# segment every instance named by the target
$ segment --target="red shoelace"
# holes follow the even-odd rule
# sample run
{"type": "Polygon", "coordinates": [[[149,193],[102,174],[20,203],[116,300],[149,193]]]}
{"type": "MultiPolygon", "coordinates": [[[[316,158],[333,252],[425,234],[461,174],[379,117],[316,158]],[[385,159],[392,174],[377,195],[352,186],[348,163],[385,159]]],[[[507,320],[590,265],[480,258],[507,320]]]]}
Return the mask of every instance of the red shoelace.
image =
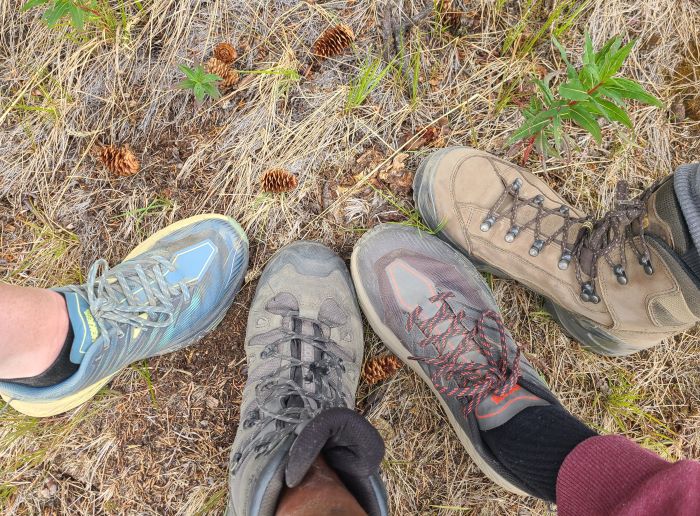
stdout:
{"type": "Polygon", "coordinates": [[[416,325],[426,337],[418,344],[423,348],[429,345],[434,346],[439,355],[435,357],[424,357],[410,356],[411,359],[426,363],[434,368],[431,377],[435,387],[443,395],[456,398],[469,398],[464,415],[471,413],[487,395],[492,394],[500,396],[507,394],[515,385],[520,377],[520,349],[516,348],[512,369],[509,364],[506,329],[498,313],[490,310],[482,311],[472,330],[467,330],[462,323],[466,316],[463,310],[455,313],[446,301],[455,295],[451,292],[447,291],[431,297],[430,302],[440,304],[437,312],[433,316],[421,321],[422,307],[418,306],[409,315],[406,328],[409,332],[416,325]],[[492,320],[496,325],[499,335],[499,343],[490,341],[486,333],[486,320],[492,320]],[[478,350],[486,360],[486,364],[463,360],[470,350],[478,350]],[[446,321],[450,321],[448,328],[442,333],[433,335],[434,328],[446,321]],[[452,350],[447,349],[449,339],[456,336],[462,337],[458,345],[452,350]],[[500,345],[500,357],[494,357],[493,347],[500,345]],[[453,387],[445,385],[452,379],[458,385],[453,387]]]}

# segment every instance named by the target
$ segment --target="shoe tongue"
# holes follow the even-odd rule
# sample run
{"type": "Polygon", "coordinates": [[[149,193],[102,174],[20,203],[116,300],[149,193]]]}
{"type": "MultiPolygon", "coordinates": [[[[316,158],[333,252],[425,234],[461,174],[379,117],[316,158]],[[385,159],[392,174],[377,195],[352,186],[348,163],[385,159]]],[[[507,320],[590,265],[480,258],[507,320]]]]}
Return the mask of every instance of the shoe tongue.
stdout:
{"type": "Polygon", "coordinates": [[[647,200],[647,217],[645,221],[645,232],[653,234],[660,238],[679,254],[684,254],[692,244],[691,238],[679,203],[674,190],[673,176],[669,176],[647,200]]]}
{"type": "Polygon", "coordinates": [[[65,298],[68,311],[69,318],[74,335],[74,339],[70,354],[70,361],[76,364],[80,364],[88,350],[100,338],[100,331],[90,310],[87,300],[79,294],[74,292],[62,292],[65,298]]]}

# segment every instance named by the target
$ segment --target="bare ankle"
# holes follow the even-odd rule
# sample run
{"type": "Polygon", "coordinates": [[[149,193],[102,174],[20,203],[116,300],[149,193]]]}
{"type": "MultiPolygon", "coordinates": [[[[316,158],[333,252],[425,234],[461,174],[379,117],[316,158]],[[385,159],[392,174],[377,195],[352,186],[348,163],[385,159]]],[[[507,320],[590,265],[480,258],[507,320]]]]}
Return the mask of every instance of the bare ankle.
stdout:
{"type": "Polygon", "coordinates": [[[285,488],[280,498],[276,513],[277,516],[364,516],[366,513],[345,486],[332,468],[326,462],[320,455],[315,461],[301,483],[293,488],[285,488]]]}
{"type": "Polygon", "coordinates": [[[69,320],[64,298],[61,294],[50,290],[9,285],[0,285],[0,325],[3,329],[3,334],[0,338],[0,378],[22,378],[36,376],[47,370],[54,362],[63,348],[69,328],[69,320]]]}

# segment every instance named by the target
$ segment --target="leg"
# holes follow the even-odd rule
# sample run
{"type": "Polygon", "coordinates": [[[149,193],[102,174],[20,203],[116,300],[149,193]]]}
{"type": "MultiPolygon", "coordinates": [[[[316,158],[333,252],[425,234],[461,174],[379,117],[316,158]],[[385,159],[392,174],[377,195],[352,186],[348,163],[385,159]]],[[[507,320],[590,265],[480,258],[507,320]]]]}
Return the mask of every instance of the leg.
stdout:
{"type": "Polygon", "coordinates": [[[300,485],[292,488],[285,487],[280,498],[276,514],[278,516],[324,516],[328,515],[343,516],[361,516],[366,514],[357,501],[347,489],[336,473],[320,455],[314,462],[300,485]]]}
{"type": "Polygon", "coordinates": [[[0,379],[22,378],[36,376],[47,370],[57,358],[64,345],[69,327],[68,315],[64,298],[58,293],[51,290],[0,284],[0,327],[3,331],[0,335],[0,379]]]}

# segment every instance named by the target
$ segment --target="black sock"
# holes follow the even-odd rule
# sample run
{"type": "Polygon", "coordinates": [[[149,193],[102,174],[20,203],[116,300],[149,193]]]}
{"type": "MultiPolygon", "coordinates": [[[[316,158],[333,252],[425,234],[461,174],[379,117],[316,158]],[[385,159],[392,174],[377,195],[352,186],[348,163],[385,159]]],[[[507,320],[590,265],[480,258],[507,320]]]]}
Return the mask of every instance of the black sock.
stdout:
{"type": "Polygon", "coordinates": [[[78,370],[79,366],[70,361],[70,354],[74,339],[74,335],[71,323],[69,322],[68,332],[63,347],[58,356],[51,366],[46,370],[40,374],[32,377],[11,379],[3,379],[2,381],[36,387],[45,387],[55,385],[63,381],[71,376],[78,370]]]}
{"type": "Polygon", "coordinates": [[[582,441],[597,434],[560,406],[548,405],[529,407],[516,415],[503,425],[490,430],[481,432],[482,437],[492,452],[503,466],[527,486],[527,491],[540,498],[552,502],[556,500],[556,481],[559,470],[568,453],[582,441]]]}

